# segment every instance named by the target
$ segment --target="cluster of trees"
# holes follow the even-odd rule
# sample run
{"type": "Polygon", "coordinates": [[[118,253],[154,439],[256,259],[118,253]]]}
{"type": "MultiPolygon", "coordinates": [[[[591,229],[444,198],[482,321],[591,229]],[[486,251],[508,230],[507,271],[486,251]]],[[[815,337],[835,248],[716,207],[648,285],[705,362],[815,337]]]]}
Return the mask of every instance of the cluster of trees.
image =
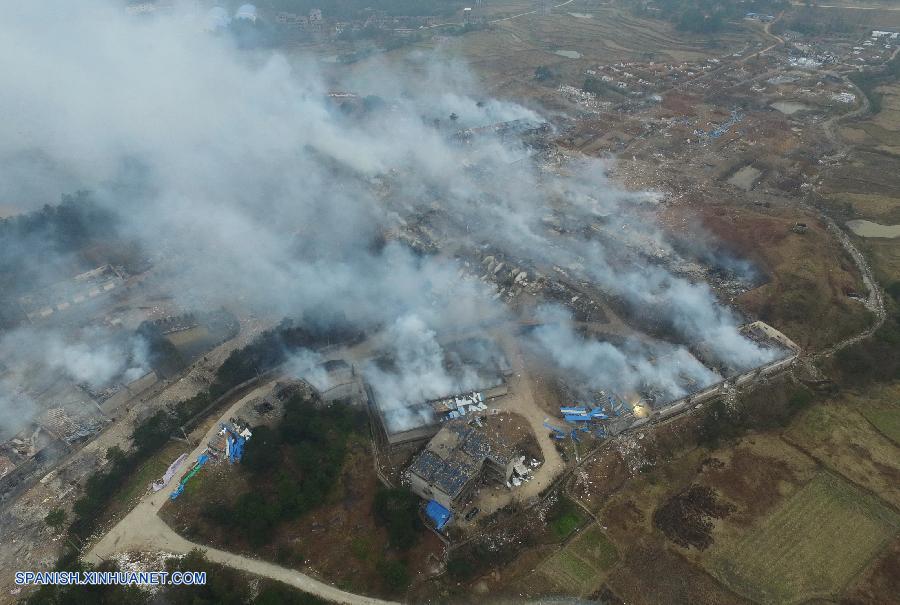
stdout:
{"type": "MultiPolygon", "coordinates": [[[[27,605],[66,605],[70,604],[99,605],[145,605],[151,603],[168,603],[172,605],[323,605],[325,601],[281,583],[261,578],[256,592],[252,589],[248,576],[210,562],[202,551],[196,550],[181,558],[171,558],[166,561],[165,570],[171,574],[176,571],[206,572],[206,585],[163,586],[156,595],[132,586],[43,586],[26,599],[27,605]]],[[[58,561],[57,569],[61,571],[118,571],[118,567],[112,562],[105,562],[95,567],[82,563],[75,556],[58,561]]]]}
{"type": "MultiPolygon", "coordinates": [[[[208,389],[165,410],[160,410],[136,425],[132,435],[134,447],[128,455],[118,448],[111,448],[106,455],[110,462],[105,469],[98,471],[88,479],[83,495],[75,502],[70,533],[82,540],[86,539],[95,528],[99,518],[120,487],[137,468],[167,443],[171,436],[228,390],[284,362],[290,353],[300,348],[317,346],[343,338],[356,337],[357,333],[349,330],[339,321],[340,317],[330,314],[326,316],[306,316],[319,327],[306,328],[286,319],[274,329],[265,332],[248,345],[231,353],[224,364],[217,371],[215,381],[208,389]]],[[[305,424],[311,430],[322,428],[321,422],[337,420],[331,416],[349,412],[349,408],[341,406],[333,408],[323,416],[318,412],[320,420],[305,424]]],[[[298,430],[299,417],[288,413],[282,430],[298,430]]],[[[344,427],[346,422],[333,424],[331,428],[344,427]]],[[[250,453],[251,464],[255,454],[250,453]]]]}
{"type": "Polygon", "coordinates": [[[545,65],[541,65],[536,68],[534,72],[534,77],[536,81],[543,82],[548,82],[554,80],[556,76],[553,70],[549,67],[545,65]]]}
{"type": "Polygon", "coordinates": [[[112,212],[98,204],[88,191],[80,191],[71,195],[63,195],[59,205],[46,205],[40,210],[0,219],[0,307],[3,311],[0,317],[0,327],[14,325],[20,318],[9,313],[18,297],[32,290],[69,277],[75,273],[104,264],[122,265],[133,272],[141,269],[143,261],[137,244],[118,239],[118,219],[112,212]]]}
{"type": "Polygon", "coordinates": [[[587,76],[582,86],[582,89],[602,97],[613,96],[622,97],[622,93],[621,90],[611,83],[605,82],[601,79],[593,76],[587,76]]]}
{"type": "Polygon", "coordinates": [[[860,88],[869,100],[872,114],[882,111],[883,94],[878,91],[878,87],[895,81],[900,77],[900,55],[897,55],[880,69],[868,70],[860,71],[851,73],[848,77],[856,86],[860,88]]]}
{"type": "Polygon", "coordinates": [[[362,339],[363,333],[349,324],[340,313],[305,312],[301,324],[286,318],[274,329],[264,332],[251,343],[239,350],[234,350],[216,372],[216,380],[208,391],[214,399],[231,388],[279,365],[286,361],[291,354],[301,349],[313,349],[333,344],[358,342],[362,339]]]}
{"type": "Polygon", "coordinates": [[[69,528],[69,535],[82,542],[87,539],[96,528],[98,523],[110,500],[123,484],[149,456],[150,451],[140,448],[129,455],[117,447],[107,449],[107,459],[109,463],[106,468],[95,472],[86,482],[83,493],[75,502],[73,506],[73,520],[69,528]]]}
{"type": "Polygon", "coordinates": [[[418,542],[421,523],[418,515],[419,499],[416,495],[406,489],[398,488],[380,488],[376,495],[374,502],[374,511],[376,520],[382,525],[387,528],[390,545],[402,551],[407,550],[418,542]]]}
{"type": "Polygon", "coordinates": [[[706,406],[698,430],[698,444],[710,448],[715,448],[726,442],[739,438],[749,431],[764,431],[787,426],[796,415],[810,406],[814,400],[814,394],[810,389],[798,384],[785,385],[784,381],[775,381],[765,386],[760,387],[745,395],[736,407],[730,407],[720,399],[706,406]]]}
{"type": "Polygon", "coordinates": [[[255,428],[253,437],[246,445],[241,470],[250,475],[254,490],[241,496],[232,504],[221,504],[208,510],[205,515],[212,522],[244,536],[256,548],[271,541],[274,530],[281,522],[297,518],[325,501],[343,464],[351,435],[364,431],[366,420],[365,412],[351,406],[337,405],[322,407],[316,397],[297,395],[286,402],[283,418],[275,430],[262,426],[255,428]]]}

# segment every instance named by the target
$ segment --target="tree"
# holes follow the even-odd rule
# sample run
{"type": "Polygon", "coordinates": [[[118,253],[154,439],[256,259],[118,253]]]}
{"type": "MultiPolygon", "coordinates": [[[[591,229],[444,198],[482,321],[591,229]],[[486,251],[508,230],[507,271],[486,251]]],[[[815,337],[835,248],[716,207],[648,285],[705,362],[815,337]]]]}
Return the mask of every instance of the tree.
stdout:
{"type": "Polygon", "coordinates": [[[255,475],[260,475],[270,471],[278,465],[281,457],[279,449],[280,441],[278,433],[266,425],[254,427],[252,439],[246,442],[244,453],[241,461],[243,467],[255,475]]]}
{"type": "Polygon", "coordinates": [[[407,550],[418,541],[418,532],[420,521],[418,514],[419,498],[407,490],[396,488],[381,488],[377,493],[373,504],[376,520],[387,528],[391,545],[401,550],[407,550]]]}
{"type": "Polygon", "coordinates": [[[403,590],[407,588],[410,582],[409,572],[406,566],[401,561],[395,560],[382,560],[377,566],[380,575],[386,587],[395,592],[403,590]]]}
{"type": "Polygon", "coordinates": [[[542,65],[536,68],[534,74],[534,78],[539,81],[542,82],[550,80],[553,78],[553,73],[549,67],[542,65]]]}
{"type": "Polygon", "coordinates": [[[65,511],[60,508],[55,508],[49,512],[44,519],[48,526],[49,526],[55,530],[59,531],[65,523],[67,517],[65,511]]]}

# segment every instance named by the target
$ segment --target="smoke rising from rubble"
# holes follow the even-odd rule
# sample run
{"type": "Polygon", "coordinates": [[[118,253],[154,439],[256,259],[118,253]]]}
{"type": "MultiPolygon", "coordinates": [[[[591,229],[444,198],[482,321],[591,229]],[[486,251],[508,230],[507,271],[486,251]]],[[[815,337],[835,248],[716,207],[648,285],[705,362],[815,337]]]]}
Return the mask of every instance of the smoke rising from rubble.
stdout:
{"type": "MultiPolygon", "coordinates": [[[[364,371],[383,401],[396,407],[480,386],[477,374],[447,375],[437,337],[447,329],[506,314],[490,286],[462,272],[455,244],[488,245],[525,264],[530,275],[552,276],[556,266],[576,280],[589,281],[643,313],[660,315],[687,344],[705,343],[715,360],[740,368],[765,360],[770,353],[738,334],[738,317],[718,303],[710,287],[674,275],[655,260],[679,256],[653,218],[659,195],[623,191],[608,181],[603,161],[569,162],[566,179],[521,159],[531,152],[515,141],[485,135],[474,144],[454,142],[453,132],[506,120],[536,120],[536,112],[511,103],[479,98],[476,82],[458,65],[427,54],[413,56],[407,72],[387,67],[329,84],[311,60],[264,53],[239,53],[226,37],[203,34],[201,17],[179,9],[162,16],[127,16],[117,4],[90,0],[81,2],[18,3],[6,9],[0,28],[0,113],[17,118],[0,122],[0,167],[3,194],[18,205],[39,206],[76,187],[95,190],[98,200],[123,217],[122,231],[146,244],[185,307],[235,302],[265,313],[298,316],[308,310],[333,309],[365,329],[385,328],[399,373],[368,366],[364,371]],[[383,97],[382,103],[344,109],[326,93],[333,87],[383,97]],[[446,255],[429,255],[393,240],[398,233],[408,240],[439,240],[446,255]],[[46,190],[51,199],[33,199],[46,190]]],[[[656,383],[671,394],[679,393],[678,376],[705,383],[715,377],[681,345],[630,343],[621,347],[576,338],[559,312],[547,312],[553,326],[537,331],[535,340],[562,366],[596,377],[620,377],[630,385],[656,383]],[[647,358],[667,355],[673,366],[648,363],[647,358]]],[[[63,348],[46,349],[47,360],[78,375],[109,374],[103,350],[63,348]]]]}
{"type": "Polygon", "coordinates": [[[424,408],[417,411],[411,406],[444,396],[458,394],[496,384],[500,378],[484,372],[484,366],[457,363],[450,369],[445,363],[446,353],[439,343],[435,331],[417,315],[404,315],[396,320],[385,332],[384,337],[389,344],[385,352],[388,357],[384,362],[390,367],[382,367],[376,360],[363,366],[363,375],[372,388],[380,406],[386,415],[392,430],[403,430],[433,421],[430,409],[424,408]]]}
{"type": "Polygon", "coordinates": [[[76,382],[86,384],[93,388],[102,388],[117,378],[126,383],[137,379],[149,370],[147,344],[142,338],[117,336],[98,329],[85,330],[78,334],[77,340],[64,338],[59,333],[36,328],[21,328],[4,335],[0,349],[15,352],[14,357],[4,356],[3,365],[9,370],[29,371],[38,368],[54,373],[61,373],[76,382]]]}
{"type": "MultiPolygon", "coordinates": [[[[140,337],[115,334],[99,329],[82,330],[76,337],[63,335],[57,332],[31,327],[20,328],[3,335],[0,341],[0,414],[4,422],[0,436],[22,427],[32,415],[39,411],[32,391],[42,392],[61,377],[96,390],[135,380],[149,371],[147,343],[140,337]]],[[[62,406],[72,402],[64,400],[52,401],[53,406],[62,406]]]]}
{"type": "MultiPolygon", "coordinates": [[[[721,380],[721,376],[703,365],[685,348],[664,343],[630,340],[620,346],[585,338],[577,334],[568,315],[557,307],[544,307],[538,315],[545,322],[536,328],[533,335],[536,342],[553,356],[560,368],[576,374],[577,384],[586,386],[592,390],[605,390],[618,394],[640,393],[649,389],[659,392],[661,401],[675,400],[693,391],[721,380]]],[[[590,392],[584,392],[581,396],[590,397],[590,392]]]]}

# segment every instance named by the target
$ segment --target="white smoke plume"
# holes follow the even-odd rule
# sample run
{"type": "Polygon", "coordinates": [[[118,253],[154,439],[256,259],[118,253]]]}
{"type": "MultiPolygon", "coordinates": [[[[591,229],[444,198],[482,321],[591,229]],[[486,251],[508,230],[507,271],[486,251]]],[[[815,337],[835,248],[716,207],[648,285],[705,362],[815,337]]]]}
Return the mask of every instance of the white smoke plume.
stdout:
{"type": "MultiPolygon", "coordinates": [[[[489,245],[549,275],[556,266],[624,301],[639,313],[661,317],[686,345],[704,343],[718,361],[740,368],[766,360],[770,353],[738,334],[739,317],[718,303],[709,287],[676,276],[648,259],[648,250],[675,258],[679,254],[653,218],[659,195],[623,191],[608,180],[604,163],[594,160],[570,164],[563,178],[521,160],[530,152],[517,141],[484,134],[474,145],[456,141],[453,131],[486,126],[500,120],[539,120],[534,109],[481,97],[476,82],[460,64],[429,54],[415,55],[407,65],[372,69],[363,75],[323,76],[311,57],[264,52],[240,53],[227,37],[204,34],[202,16],[185,9],[151,17],[127,15],[119,3],[96,0],[65,2],[21,2],[5,8],[0,33],[0,114],[16,118],[0,121],[0,204],[35,209],[74,189],[89,189],[122,219],[121,231],[143,243],[184,307],[227,305],[236,299],[259,312],[297,317],[308,311],[333,310],[363,329],[387,328],[393,336],[392,356],[406,371],[365,370],[383,401],[416,402],[478,385],[471,376],[447,376],[436,335],[454,327],[507,313],[481,281],[463,278],[454,255],[489,245]],[[384,236],[415,227],[427,243],[430,233],[446,240],[442,255],[417,252],[384,236]],[[346,111],[327,95],[329,88],[358,91],[361,98],[381,101],[346,111]]],[[[556,320],[535,339],[564,367],[601,378],[617,368],[628,385],[655,384],[677,395],[681,376],[701,384],[714,378],[683,348],[632,344],[622,347],[575,338],[564,322],[556,320]],[[646,361],[669,352],[673,365],[646,361]]],[[[97,351],[62,346],[46,350],[47,360],[80,375],[107,375],[113,370],[91,356],[97,351]]]]}
{"type": "Polygon", "coordinates": [[[437,334],[417,315],[404,315],[396,320],[383,335],[390,344],[385,352],[388,357],[389,367],[382,367],[376,360],[363,366],[363,375],[372,388],[380,407],[385,414],[391,430],[403,430],[434,421],[429,408],[414,406],[440,397],[458,394],[495,385],[499,378],[485,371],[484,366],[459,364],[448,367],[446,353],[437,340],[437,334]]]}

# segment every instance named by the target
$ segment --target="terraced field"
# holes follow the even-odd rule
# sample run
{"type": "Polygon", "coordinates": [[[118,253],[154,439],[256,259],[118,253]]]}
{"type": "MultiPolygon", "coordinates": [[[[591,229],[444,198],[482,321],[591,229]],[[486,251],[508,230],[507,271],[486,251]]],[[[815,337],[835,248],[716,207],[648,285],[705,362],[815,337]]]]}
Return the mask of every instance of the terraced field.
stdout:
{"type": "Polygon", "coordinates": [[[749,531],[739,540],[729,543],[717,542],[706,556],[707,568],[719,579],[740,594],[761,603],[795,603],[811,599],[836,597],[861,569],[869,563],[897,534],[900,527],[900,517],[873,497],[833,474],[822,472],[780,506],[756,528],[749,531]]]}
{"type": "Polygon", "coordinates": [[[599,526],[593,525],[573,540],[565,547],[543,561],[539,567],[540,573],[561,589],[570,594],[586,595],[596,590],[602,582],[607,573],[618,560],[618,554],[614,545],[610,543],[599,526]]]}

